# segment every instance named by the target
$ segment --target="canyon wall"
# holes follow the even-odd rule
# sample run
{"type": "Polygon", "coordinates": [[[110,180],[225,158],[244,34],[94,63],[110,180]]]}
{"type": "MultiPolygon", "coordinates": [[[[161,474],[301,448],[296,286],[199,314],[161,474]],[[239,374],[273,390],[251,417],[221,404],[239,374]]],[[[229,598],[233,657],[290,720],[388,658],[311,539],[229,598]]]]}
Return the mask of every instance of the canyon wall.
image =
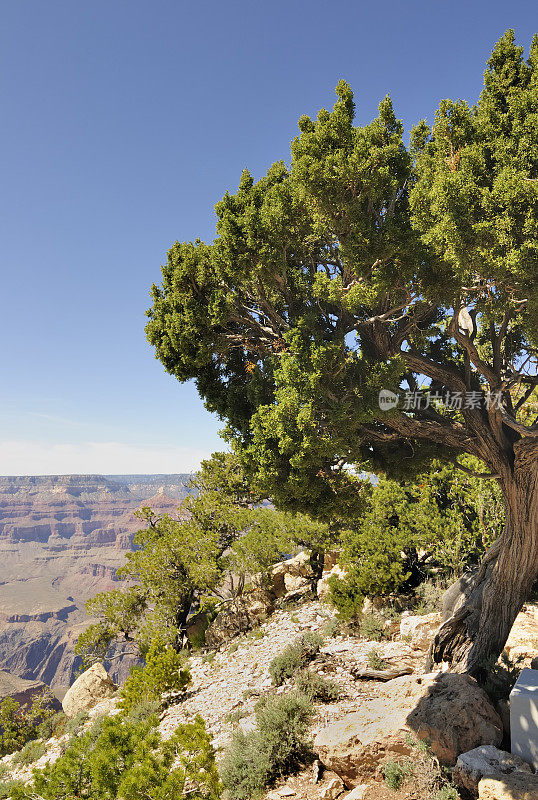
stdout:
{"type": "MultiPolygon", "coordinates": [[[[134,513],[140,507],[149,506],[159,513],[177,514],[179,504],[188,492],[187,484],[189,475],[165,475],[0,477],[0,668],[20,678],[45,681],[61,698],[72,681],[79,662],[72,653],[76,638],[89,622],[84,610],[85,601],[98,592],[117,587],[116,570],[124,563],[126,550],[130,549],[134,533],[143,525],[134,513]]],[[[109,666],[115,680],[120,683],[126,676],[132,659],[114,658],[109,666]]]]}

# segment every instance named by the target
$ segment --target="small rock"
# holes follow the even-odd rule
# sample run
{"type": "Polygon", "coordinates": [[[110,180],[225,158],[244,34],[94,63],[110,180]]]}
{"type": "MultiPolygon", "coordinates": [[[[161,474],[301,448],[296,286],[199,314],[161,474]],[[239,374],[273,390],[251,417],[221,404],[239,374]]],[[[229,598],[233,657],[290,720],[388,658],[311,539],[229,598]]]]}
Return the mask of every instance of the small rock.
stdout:
{"type": "Polygon", "coordinates": [[[338,777],[334,777],[320,792],[320,797],[324,800],[335,800],[344,790],[344,785],[342,780],[338,777]]]}
{"type": "Polygon", "coordinates": [[[296,793],[292,788],[288,786],[285,786],[278,790],[277,794],[281,797],[290,797],[295,795],[296,793]]]}
{"type": "Polygon", "coordinates": [[[516,772],[500,777],[489,777],[481,779],[478,786],[478,796],[479,800],[537,800],[538,796],[538,775],[534,775],[521,772],[516,772]]]}
{"type": "Polygon", "coordinates": [[[312,770],[313,774],[312,777],[314,784],[318,783],[319,779],[320,779],[321,769],[320,760],[316,759],[313,764],[313,768],[312,770]]]}
{"type": "Polygon", "coordinates": [[[345,800],[363,800],[365,793],[368,788],[368,784],[361,784],[357,786],[342,799],[345,800]]]}
{"type": "Polygon", "coordinates": [[[410,640],[413,647],[419,649],[428,647],[432,640],[441,622],[441,615],[436,613],[417,616],[410,616],[402,617],[400,624],[400,635],[405,638],[410,640]]]}
{"type": "Polygon", "coordinates": [[[499,777],[519,771],[533,774],[530,766],[519,757],[498,749],[491,745],[484,745],[459,755],[453,774],[453,781],[458,787],[463,788],[473,794],[477,794],[480,780],[485,777],[499,777]]]}

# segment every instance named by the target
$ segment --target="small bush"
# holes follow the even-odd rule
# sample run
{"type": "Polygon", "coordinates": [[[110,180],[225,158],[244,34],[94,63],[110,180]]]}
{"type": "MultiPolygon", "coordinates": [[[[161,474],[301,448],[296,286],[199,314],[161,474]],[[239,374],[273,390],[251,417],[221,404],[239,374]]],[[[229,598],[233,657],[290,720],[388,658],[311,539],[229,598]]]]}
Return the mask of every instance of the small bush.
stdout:
{"type": "Polygon", "coordinates": [[[443,583],[436,582],[429,580],[420,584],[415,591],[415,605],[413,610],[416,615],[424,615],[441,611],[441,599],[446,587],[443,583]]]}
{"type": "Polygon", "coordinates": [[[230,800],[245,800],[261,792],[268,783],[278,776],[287,774],[302,762],[310,753],[307,735],[313,716],[313,709],[311,703],[304,695],[295,692],[287,695],[266,699],[258,704],[256,711],[256,729],[246,734],[239,730],[235,732],[225,754],[220,771],[223,784],[228,793],[230,800]]]}
{"type": "Polygon", "coordinates": [[[60,711],[43,720],[38,726],[36,730],[39,737],[45,740],[52,738],[54,736],[62,736],[68,719],[64,713],[60,711]]]}
{"type": "Polygon", "coordinates": [[[324,623],[322,630],[323,635],[329,638],[335,637],[339,635],[343,632],[343,628],[342,621],[336,618],[337,617],[333,617],[324,623]]]}
{"type": "Polygon", "coordinates": [[[86,711],[82,711],[66,721],[63,727],[63,734],[67,735],[70,738],[79,734],[89,719],[89,715],[86,711]]]}
{"type": "Polygon", "coordinates": [[[18,797],[24,797],[24,782],[17,780],[7,780],[5,781],[0,781],[0,799],[3,800],[10,798],[15,794],[13,793],[19,792],[18,797]]]}
{"type": "Polygon", "coordinates": [[[147,700],[136,704],[131,707],[127,716],[130,722],[136,723],[145,721],[154,716],[158,716],[161,710],[161,704],[160,700],[147,700]]]}
{"type": "Polygon", "coordinates": [[[364,615],[359,626],[359,633],[361,637],[374,641],[381,641],[385,636],[384,619],[378,614],[373,612],[364,615]]]}
{"type": "Polygon", "coordinates": [[[374,670],[384,670],[389,666],[388,662],[383,659],[375,648],[372,648],[368,653],[367,658],[367,662],[369,667],[374,670]]]}
{"type": "Polygon", "coordinates": [[[162,700],[163,705],[185,690],[191,679],[190,672],[185,666],[185,659],[183,655],[177,652],[170,646],[164,645],[159,639],[155,639],[152,643],[146,658],[146,663],[144,667],[135,666],[120,691],[120,708],[127,713],[135,706],[141,703],[162,700]]]}
{"type": "Polygon", "coordinates": [[[397,762],[391,760],[386,763],[384,767],[383,772],[385,782],[389,788],[395,791],[400,789],[404,781],[412,775],[414,771],[413,762],[409,759],[403,759],[397,762]]]}
{"type": "Polygon", "coordinates": [[[297,638],[272,660],[269,667],[269,671],[274,685],[279,686],[283,684],[285,680],[294,676],[300,669],[304,667],[314,658],[323,642],[323,637],[319,634],[312,632],[307,632],[297,638]]]}
{"type": "Polygon", "coordinates": [[[14,755],[12,763],[15,765],[28,765],[33,763],[40,759],[46,752],[46,747],[43,741],[35,739],[29,742],[18,752],[14,755]]]}
{"type": "Polygon", "coordinates": [[[337,683],[314,672],[307,670],[301,670],[298,674],[296,680],[296,686],[298,690],[304,694],[311,700],[317,700],[325,703],[336,701],[341,694],[340,689],[337,683]]]}
{"type": "Polygon", "coordinates": [[[432,798],[432,800],[460,800],[460,796],[457,790],[453,785],[449,784],[441,788],[432,798]]]}

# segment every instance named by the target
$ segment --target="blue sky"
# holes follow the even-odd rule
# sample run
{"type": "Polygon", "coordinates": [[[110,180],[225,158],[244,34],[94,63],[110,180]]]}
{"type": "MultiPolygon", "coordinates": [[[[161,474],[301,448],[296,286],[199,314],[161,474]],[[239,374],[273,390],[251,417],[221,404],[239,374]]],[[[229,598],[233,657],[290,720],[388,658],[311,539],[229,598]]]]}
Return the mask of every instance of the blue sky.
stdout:
{"type": "Polygon", "coordinates": [[[214,238],[214,204],[228,188],[234,190],[244,166],[259,177],[275,159],[287,159],[299,116],[333,104],[336,81],[344,77],[354,88],[358,123],[370,120],[387,91],[407,128],[424,116],[431,120],[441,97],[477,99],[485,63],[495,41],[511,26],[526,48],[538,24],[535,2],[455,1],[397,2],[290,0],[185,3],[178,0],[46,0],[4,0],[0,22],[0,153],[0,251],[2,355],[0,363],[0,474],[180,472],[196,468],[201,458],[222,447],[218,434],[220,422],[206,412],[192,385],[181,385],[165,373],[146,342],[143,330],[149,290],[174,239],[214,238]]]}

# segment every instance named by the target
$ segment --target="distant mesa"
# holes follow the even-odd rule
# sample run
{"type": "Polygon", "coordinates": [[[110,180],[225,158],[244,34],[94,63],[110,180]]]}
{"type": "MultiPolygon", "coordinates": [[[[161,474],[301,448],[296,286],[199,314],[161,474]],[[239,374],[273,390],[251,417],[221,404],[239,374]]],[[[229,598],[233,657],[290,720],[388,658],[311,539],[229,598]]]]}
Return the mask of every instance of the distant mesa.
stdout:
{"type": "MultiPolygon", "coordinates": [[[[0,668],[24,680],[45,682],[61,697],[74,678],[78,663],[73,654],[75,639],[88,623],[84,608],[85,601],[98,592],[117,586],[116,570],[124,563],[126,550],[130,549],[134,534],[144,523],[133,513],[143,506],[150,506],[156,513],[178,515],[180,503],[188,493],[187,485],[191,476],[186,474],[161,475],[98,475],[24,476],[0,477],[0,668]]],[[[127,659],[116,659],[108,668],[116,682],[121,681],[128,672],[127,659]]]]}

